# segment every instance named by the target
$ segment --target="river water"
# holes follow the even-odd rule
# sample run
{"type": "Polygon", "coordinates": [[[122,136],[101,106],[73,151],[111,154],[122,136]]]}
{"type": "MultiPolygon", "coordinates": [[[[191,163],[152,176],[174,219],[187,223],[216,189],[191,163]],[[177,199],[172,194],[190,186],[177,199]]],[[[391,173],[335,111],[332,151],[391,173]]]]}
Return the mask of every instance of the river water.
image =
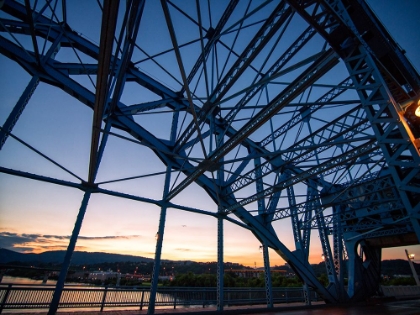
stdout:
{"type": "MultiPolygon", "coordinates": [[[[7,276],[3,276],[2,283],[5,283],[10,284],[8,283],[15,284],[19,284],[23,285],[27,284],[34,285],[40,284],[38,285],[46,285],[42,283],[42,280],[36,280],[28,278],[16,277],[7,276]]],[[[57,281],[53,280],[47,280],[46,286],[47,285],[55,285],[57,281]]]]}

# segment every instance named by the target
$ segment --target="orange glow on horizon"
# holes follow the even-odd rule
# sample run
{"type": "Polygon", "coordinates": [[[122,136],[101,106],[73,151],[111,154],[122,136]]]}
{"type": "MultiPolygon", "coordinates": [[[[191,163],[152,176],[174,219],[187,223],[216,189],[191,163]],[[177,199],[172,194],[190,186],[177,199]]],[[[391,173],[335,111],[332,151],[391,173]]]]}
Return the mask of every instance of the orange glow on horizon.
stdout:
{"type": "MultiPolygon", "coordinates": [[[[256,253],[252,255],[227,253],[224,259],[225,262],[237,263],[247,267],[255,268],[254,267],[260,268],[263,267],[263,257],[261,253],[256,253]]],[[[177,261],[192,261],[201,263],[216,262],[218,257],[215,253],[211,253],[203,255],[194,255],[190,252],[182,255],[171,253],[162,253],[162,259],[177,261]]],[[[104,253],[126,255],[139,256],[154,260],[154,253],[150,252],[127,250],[105,250],[102,248],[98,248],[91,246],[85,246],[81,245],[76,247],[75,251],[104,253]]],[[[33,244],[28,243],[17,246],[11,249],[26,254],[32,253],[33,254],[40,254],[49,251],[63,251],[67,250],[67,245],[58,245],[40,246],[33,244]],[[30,245],[35,245],[32,249],[27,249],[30,245]]],[[[286,261],[273,251],[270,250],[270,262],[271,266],[281,266],[287,263],[286,261]]],[[[316,252],[310,255],[310,264],[316,264],[322,262],[321,256],[322,255],[316,252]]]]}

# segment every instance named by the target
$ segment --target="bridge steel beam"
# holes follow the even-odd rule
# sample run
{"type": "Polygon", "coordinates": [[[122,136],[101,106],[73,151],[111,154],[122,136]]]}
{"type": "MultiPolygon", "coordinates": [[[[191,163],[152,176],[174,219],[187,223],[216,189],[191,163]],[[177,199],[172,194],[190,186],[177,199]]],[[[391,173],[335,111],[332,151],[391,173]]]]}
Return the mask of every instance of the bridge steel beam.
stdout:
{"type": "Polygon", "coordinates": [[[90,195],[100,193],[153,204],[161,208],[148,314],[153,314],[167,209],[171,207],[217,218],[218,242],[218,311],[223,311],[223,219],[250,230],[263,245],[266,279],[267,306],[272,307],[270,268],[268,248],[275,250],[296,272],[305,283],[306,293],[313,287],[326,301],[334,303],[360,299],[377,291],[380,253],[375,240],[384,236],[416,234],[420,243],[420,170],[419,143],[402,113],[401,103],[420,93],[420,78],[396,45],[362,1],[327,0],[303,0],[267,1],[252,8],[234,0],[226,4],[216,24],[205,25],[199,2],[195,2],[196,16],[169,1],[161,1],[172,44],[170,50],[177,58],[182,80],[171,74],[177,87],[145,73],[132,60],[136,49],[158,64],[136,41],[145,6],[145,1],[128,1],[120,31],[115,28],[119,1],[104,1],[101,45],[95,45],[67,25],[66,5],[63,1],[62,20],[48,16],[48,3],[36,12],[28,3],[5,0],[0,9],[13,18],[1,18],[0,53],[19,64],[32,78],[0,131],[0,147],[9,136],[76,178],[76,183],[0,166],[0,172],[79,189],[85,192],[50,309],[50,315],[57,309],[65,278],[90,195]],[[11,131],[39,81],[61,89],[93,110],[93,117],[89,171],[86,181],[14,135],[11,131]],[[115,136],[151,150],[164,165],[165,182],[161,201],[103,189],[95,178],[109,136],[115,136]],[[199,35],[195,42],[202,49],[190,63],[182,59],[184,45],[178,42],[177,18],[171,18],[171,8],[197,26],[199,35]],[[316,277],[308,262],[311,228],[319,231],[330,283],[326,289],[316,277]],[[217,206],[214,212],[174,204],[169,202],[193,183],[199,184],[217,206]],[[160,138],[139,122],[135,115],[163,110],[172,114],[172,124],[169,139],[160,138]],[[296,250],[291,250],[280,240],[272,223],[288,217],[292,219],[296,250]],[[155,99],[124,104],[120,99],[127,82],[133,83],[153,94],[155,99]],[[92,58],[93,62],[78,64],[54,60],[59,47],[70,48],[92,58]],[[366,21],[371,22],[374,35],[385,43],[382,52],[362,36],[365,26],[350,8],[357,8],[366,21]],[[334,70],[341,60],[351,76],[329,85],[318,81],[334,70]],[[283,51],[277,45],[296,17],[305,23],[283,51]],[[97,85],[90,90],[74,79],[75,75],[82,76],[97,75],[97,85]],[[294,61],[314,41],[326,41],[319,51],[311,52],[307,58],[294,61]],[[346,293],[343,281],[343,252],[348,254],[349,287],[346,293]],[[329,105],[345,108],[330,121],[321,114],[329,105]],[[298,185],[307,185],[306,201],[297,204],[294,192],[298,185]],[[255,30],[241,48],[234,41],[250,29],[255,30]],[[15,41],[14,34],[27,38],[32,45],[32,51],[15,41]],[[173,172],[183,173],[184,180],[175,181],[172,190],[169,185],[173,172]],[[220,46],[227,50],[225,63],[217,61],[220,46]],[[46,54],[38,44],[42,39],[50,45],[46,54]],[[296,141],[287,145],[292,130],[297,130],[296,141]],[[370,266],[365,266],[357,248],[361,248],[370,266]],[[288,207],[282,205],[281,192],[287,193],[288,207]],[[253,113],[241,123],[242,113],[252,109],[253,113]],[[399,71],[387,64],[382,54],[387,55],[399,71]],[[193,89],[201,81],[204,97],[193,89]],[[249,74],[248,86],[237,88],[249,74]],[[197,144],[202,145],[201,155],[195,156],[197,144]],[[227,45],[225,40],[230,34],[235,40],[227,45]],[[333,253],[328,237],[333,232],[333,253]],[[374,220],[375,215],[381,215],[382,220],[374,220]],[[274,94],[272,86],[280,87],[274,94]],[[377,200],[387,201],[386,207],[377,200]],[[240,155],[232,154],[236,148],[240,155]]]}
{"type": "MultiPolygon", "coordinates": [[[[259,52],[263,49],[266,44],[274,35],[278,30],[287,20],[292,11],[289,7],[285,7],[285,3],[281,1],[266,20],[263,25],[251,40],[247,46],[215,88],[212,93],[208,98],[208,102],[204,104],[197,118],[199,125],[206,119],[210,111],[214,110],[216,105],[229,90],[232,84],[239,79],[241,75],[245,70],[258,55],[259,52]]],[[[198,126],[191,123],[186,129],[181,137],[180,136],[181,141],[178,146],[182,146],[190,138],[198,126]]]]}
{"type": "Polygon", "coordinates": [[[88,190],[84,195],[73,230],[70,239],[60,271],[60,274],[56,284],[56,288],[53,295],[49,308],[48,315],[55,315],[57,311],[67,275],[70,266],[71,260],[81,228],[91,194],[88,190]]]}
{"type": "Polygon", "coordinates": [[[219,215],[217,218],[217,258],[218,256],[217,265],[217,310],[222,313],[224,306],[224,256],[224,229],[223,225],[224,219],[224,214],[219,211],[219,215]]]}
{"type": "Polygon", "coordinates": [[[337,60],[335,55],[331,50],[322,56],[298,78],[282,93],[278,96],[266,107],[253,118],[232,137],[227,141],[216,151],[212,152],[208,159],[202,162],[197,169],[170,192],[167,198],[170,200],[207,170],[211,165],[215,163],[221,158],[227,154],[245,138],[257,129],[262,124],[268,120],[291,100],[303,91],[307,87],[336,64],[337,60]]]}
{"type": "MultiPolygon", "coordinates": [[[[288,0],[289,4],[294,7],[305,20],[315,28],[342,56],[361,101],[384,156],[388,164],[399,191],[402,200],[407,209],[407,214],[411,219],[412,225],[420,242],[420,204],[418,200],[420,189],[418,182],[420,175],[420,155],[418,145],[409,127],[401,113],[400,106],[395,100],[389,89],[380,69],[384,67],[377,57],[380,52],[372,50],[355,28],[352,19],[348,18],[348,14],[340,0],[330,1],[332,9],[324,5],[323,1],[318,0],[312,1],[318,3],[317,10],[308,13],[309,7],[313,3],[288,0]],[[343,32],[340,38],[336,33],[328,31],[339,29],[343,32]],[[317,17],[322,14],[325,18],[322,23],[317,17]],[[352,31],[355,36],[352,41],[348,40],[352,31]],[[404,152],[409,152],[408,157],[404,152]]],[[[386,50],[392,59],[396,62],[406,58],[398,54],[399,48],[391,47],[386,50]]],[[[419,76],[411,71],[406,76],[411,79],[413,91],[418,92],[419,76]]]]}
{"type": "Polygon", "coordinates": [[[30,98],[38,85],[39,81],[39,76],[33,76],[10,114],[9,115],[0,132],[0,151],[9,135],[12,131],[14,126],[25,108],[30,98]]]}
{"type": "Polygon", "coordinates": [[[390,171],[408,215],[409,216],[418,239],[420,242],[420,205],[419,201],[420,187],[419,183],[420,173],[420,156],[419,149],[410,128],[405,121],[398,109],[399,105],[395,102],[372,56],[368,53],[364,47],[359,45],[355,47],[352,53],[345,59],[346,65],[353,80],[361,100],[373,129],[379,145],[388,164],[390,171]],[[409,152],[408,156],[405,152],[409,152]]]}

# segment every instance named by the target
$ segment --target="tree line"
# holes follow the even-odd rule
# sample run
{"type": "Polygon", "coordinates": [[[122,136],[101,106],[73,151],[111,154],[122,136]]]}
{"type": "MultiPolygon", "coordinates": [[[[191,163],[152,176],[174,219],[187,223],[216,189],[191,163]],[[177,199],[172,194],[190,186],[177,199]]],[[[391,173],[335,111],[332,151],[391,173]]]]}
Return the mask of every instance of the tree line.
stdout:
{"type": "MultiPolygon", "coordinates": [[[[163,285],[186,287],[217,287],[217,274],[195,274],[191,272],[186,273],[177,275],[172,281],[165,281],[163,285]]],[[[256,277],[241,277],[233,272],[228,271],[224,275],[223,279],[224,283],[224,287],[265,287],[265,280],[263,272],[256,277]]],[[[276,273],[272,273],[272,285],[275,287],[301,287],[303,284],[299,278],[295,276],[289,277],[276,273]]]]}

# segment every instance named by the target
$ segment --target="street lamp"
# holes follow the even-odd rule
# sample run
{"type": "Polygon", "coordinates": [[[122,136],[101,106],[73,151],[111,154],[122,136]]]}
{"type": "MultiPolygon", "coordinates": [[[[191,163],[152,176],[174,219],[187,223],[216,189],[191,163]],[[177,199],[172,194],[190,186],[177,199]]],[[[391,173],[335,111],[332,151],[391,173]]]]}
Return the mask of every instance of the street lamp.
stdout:
{"type": "Polygon", "coordinates": [[[412,272],[414,278],[416,282],[417,286],[420,286],[420,282],[418,276],[416,272],[412,261],[414,260],[415,254],[409,254],[407,250],[405,250],[406,255],[412,272]]]}
{"type": "Polygon", "coordinates": [[[420,99],[414,99],[412,98],[401,104],[400,103],[401,111],[400,113],[403,118],[410,129],[412,134],[414,138],[413,140],[419,145],[420,131],[420,99]]]}
{"type": "Polygon", "coordinates": [[[416,117],[420,117],[420,99],[416,100],[415,98],[412,98],[400,104],[400,106],[403,112],[406,113],[414,114],[416,117]]]}

